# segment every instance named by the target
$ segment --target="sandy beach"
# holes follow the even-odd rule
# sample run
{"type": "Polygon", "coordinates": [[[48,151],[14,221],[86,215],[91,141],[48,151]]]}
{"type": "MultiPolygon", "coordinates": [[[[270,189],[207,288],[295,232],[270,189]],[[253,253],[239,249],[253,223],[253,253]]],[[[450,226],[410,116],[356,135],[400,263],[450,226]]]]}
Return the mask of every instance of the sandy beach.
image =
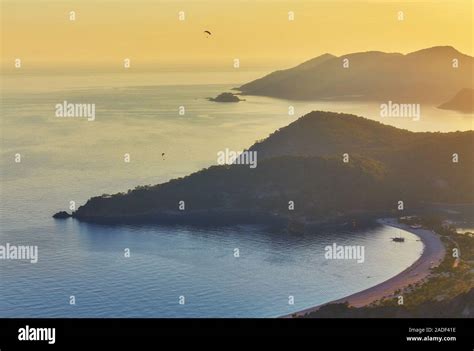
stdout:
{"type": "Polygon", "coordinates": [[[348,302],[350,306],[357,307],[362,307],[382,298],[391,296],[398,290],[421,281],[429,275],[431,267],[437,267],[443,259],[445,254],[445,248],[438,235],[432,231],[424,229],[414,229],[407,225],[398,223],[397,219],[379,219],[378,223],[398,228],[414,234],[419,237],[422,242],[424,247],[421,256],[409,267],[395,276],[379,284],[367,289],[340,299],[306,309],[283,317],[286,318],[303,315],[317,310],[326,304],[348,302]]]}

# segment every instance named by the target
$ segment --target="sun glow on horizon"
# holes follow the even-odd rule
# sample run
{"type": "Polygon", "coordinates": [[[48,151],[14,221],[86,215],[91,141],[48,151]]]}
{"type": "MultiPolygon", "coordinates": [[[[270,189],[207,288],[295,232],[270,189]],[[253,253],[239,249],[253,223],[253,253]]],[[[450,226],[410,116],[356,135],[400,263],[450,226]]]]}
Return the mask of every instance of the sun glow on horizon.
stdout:
{"type": "Polygon", "coordinates": [[[447,1],[396,2],[392,1],[255,1],[251,2],[235,1],[123,1],[119,2],[101,1],[75,3],[71,1],[7,1],[2,2],[2,66],[5,71],[11,70],[15,59],[20,57],[24,68],[53,70],[63,67],[77,68],[88,67],[99,71],[121,69],[125,58],[131,59],[131,67],[136,70],[233,71],[233,59],[239,58],[241,70],[269,70],[288,67],[325,53],[337,55],[370,50],[405,53],[439,45],[450,45],[465,54],[473,55],[472,40],[472,4],[471,0],[447,1]],[[70,11],[74,11],[75,20],[70,20],[70,11]],[[399,11],[403,11],[403,20],[398,19],[399,11]],[[184,12],[184,20],[180,20],[180,11],[184,12]],[[208,29],[213,35],[204,34],[208,29]]]}

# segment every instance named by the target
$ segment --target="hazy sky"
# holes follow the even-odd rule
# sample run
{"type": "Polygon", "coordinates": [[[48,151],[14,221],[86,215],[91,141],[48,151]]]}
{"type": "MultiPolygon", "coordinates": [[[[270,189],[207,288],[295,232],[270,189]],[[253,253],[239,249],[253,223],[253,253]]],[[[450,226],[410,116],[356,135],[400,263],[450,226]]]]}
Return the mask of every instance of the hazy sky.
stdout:
{"type": "Polygon", "coordinates": [[[113,0],[29,0],[2,0],[2,68],[12,68],[15,58],[21,58],[23,67],[74,67],[87,66],[105,69],[121,69],[125,58],[130,58],[134,69],[164,70],[169,69],[211,70],[232,69],[233,58],[239,58],[242,69],[261,70],[287,67],[327,52],[337,55],[358,51],[377,50],[404,53],[437,45],[451,45],[466,54],[473,55],[472,38],[473,0],[435,0],[398,2],[389,0],[367,1],[359,0],[333,1],[266,1],[212,0],[205,1],[113,0]],[[69,21],[69,11],[76,11],[76,21],[69,21]],[[401,21],[397,19],[398,11],[404,11],[405,20],[401,21]],[[179,21],[178,12],[185,11],[185,21],[179,21]],[[288,19],[288,11],[294,11],[294,22],[288,19]],[[203,33],[204,29],[213,32],[209,38],[203,33]]]}

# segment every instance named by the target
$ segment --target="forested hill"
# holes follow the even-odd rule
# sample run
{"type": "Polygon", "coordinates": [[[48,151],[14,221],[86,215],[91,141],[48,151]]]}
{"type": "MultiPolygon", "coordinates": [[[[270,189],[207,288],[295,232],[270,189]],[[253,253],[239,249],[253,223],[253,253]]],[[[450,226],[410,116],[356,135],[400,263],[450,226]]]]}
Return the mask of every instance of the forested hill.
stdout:
{"type": "Polygon", "coordinates": [[[473,148],[474,132],[436,133],[416,133],[402,130],[363,118],[350,115],[316,111],[308,114],[252,146],[249,151],[257,151],[259,165],[255,168],[244,165],[213,166],[190,175],[158,185],[139,187],[127,192],[104,197],[94,197],[72,215],[76,218],[87,221],[108,222],[207,223],[239,223],[280,218],[296,218],[300,220],[315,220],[340,216],[353,213],[366,213],[394,210],[398,200],[403,200],[407,208],[414,208],[426,202],[446,202],[451,203],[474,202],[472,191],[474,156],[473,148]],[[289,201],[294,201],[295,209],[289,211],[289,201]],[[179,208],[180,200],[185,202],[184,211],[179,208]]]}
{"type": "Polygon", "coordinates": [[[349,114],[320,111],[313,111],[297,120],[289,125],[274,132],[269,137],[257,142],[248,149],[258,151],[259,160],[280,156],[331,156],[344,154],[358,154],[384,161],[404,157],[409,157],[413,154],[420,154],[416,157],[435,157],[440,161],[459,150],[463,150],[472,156],[466,147],[473,146],[473,131],[448,133],[430,132],[412,132],[383,124],[379,122],[349,114]]]}

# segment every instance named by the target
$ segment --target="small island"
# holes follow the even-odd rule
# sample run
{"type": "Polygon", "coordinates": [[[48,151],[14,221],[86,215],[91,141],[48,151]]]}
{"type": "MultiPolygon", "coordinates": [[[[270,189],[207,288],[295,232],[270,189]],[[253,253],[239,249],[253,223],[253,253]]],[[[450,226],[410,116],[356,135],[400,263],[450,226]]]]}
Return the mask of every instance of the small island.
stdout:
{"type": "Polygon", "coordinates": [[[71,217],[72,217],[72,215],[65,211],[61,211],[56,213],[52,216],[52,217],[56,219],[65,219],[71,217]]]}
{"type": "Polygon", "coordinates": [[[241,99],[236,95],[232,93],[228,92],[226,92],[219,94],[217,97],[213,98],[208,98],[209,101],[220,102],[235,102],[246,101],[242,99],[241,99]]]}

